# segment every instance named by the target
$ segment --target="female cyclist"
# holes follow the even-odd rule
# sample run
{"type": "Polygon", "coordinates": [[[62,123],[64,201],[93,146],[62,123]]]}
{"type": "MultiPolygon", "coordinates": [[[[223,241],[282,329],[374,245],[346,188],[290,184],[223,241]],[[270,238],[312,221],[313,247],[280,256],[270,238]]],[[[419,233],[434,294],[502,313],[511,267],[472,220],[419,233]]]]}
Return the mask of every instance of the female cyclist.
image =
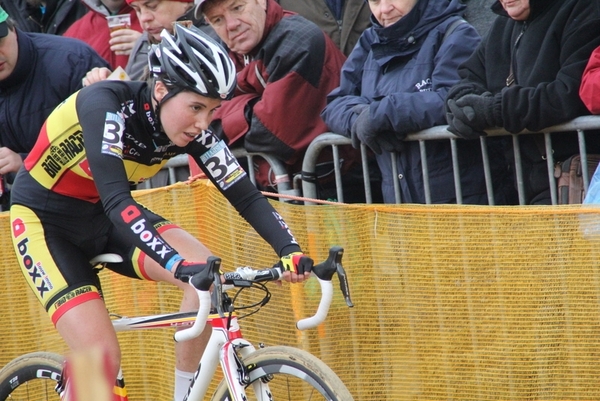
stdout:
{"type": "MultiPolygon", "coordinates": [[[[249,180],[224,143],[207,130],[213,113],[223,100],[231,98],[236,85],[234,66],[223,48],[196,28],[177,25],[172,35],[163,30],[161,43],[152,47],[149,56],[149,67],[153,77],[150,82],[103,81],[80,90],[57,107],[47,120],[36,144],[18,174],[13,186],[10,214],[14,246],[25,278],[72,352],[99,346],[108,352],[110,378],[116,378],[120,364],[120,351],[116,336],[96,283],[97,278],[88,261],[99,253],[112,252],[122,255],[124,262],[108,266],[117,273],[136,278],[168,282],[184,289],[181,311],[198,309],[197,298],[191,287],[178,280],[191,272],[203,269],[210,251],[189,233],[140,205],[133,199],[130,188],[156,174],[170,157],[184,153],[191,155],[209,178],[237,210],[273,248],[281,258],[281,265],[290,272],[284,278],[291,282],[303,281],[311,270],[312,260],[305,256],[283,220],[249,180]]],[[[175,401],[182,400],[210,334],[208,329],[197,340],[176,344],[175,401]]]]}

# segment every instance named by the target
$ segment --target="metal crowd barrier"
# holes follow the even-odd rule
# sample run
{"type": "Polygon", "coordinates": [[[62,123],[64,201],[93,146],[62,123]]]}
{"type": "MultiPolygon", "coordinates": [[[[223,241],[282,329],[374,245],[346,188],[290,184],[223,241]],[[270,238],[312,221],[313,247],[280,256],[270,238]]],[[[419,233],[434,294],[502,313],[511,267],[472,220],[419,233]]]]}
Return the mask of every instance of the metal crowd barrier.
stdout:
{"type": "MultiPolygon", "coordinates": [[[[324,148],[331,147],[334,161],[334,174],[338,202],[344,202],[339,145],[351,145],[351,139],[327,131],[314,139],[309,146],[303,159],[302,176],[289,178],[285,164],[272,155],[261,153],[249,153],[241,147],[231,149],[234,156],[239,160],[246,159],[248,166],[252,166],[256,158],[261,158],[267,161],[275,178],[274,185],[277,189],[277,193],[315,199],[318,197],[316,183],[310,178],[315,176],[318,157],[324,148]]],[[[562,124],[550,127],[543,130],[547,161],[552,204],[556,205],[558,201],[551,137],[552,133],[560,132],[571,133],[577,131],[582,164],[587,166],[585,131],[593,129],[600,129],[600,116],[583,116],[562,124]]],[[[425,145],[428,140],[449,140],[451,145],[451,156],[454,169],[454,180],[457,203],[462,203],[462,191],[458,166],[458,156],[456,142],[461,140],[448,131],[446,125],[434,127],[408,135],[406,141],[419,141],[421,153],[425,200],[427,204],[431,204],[431,195],[425,145]]],[[[523,169],[518,138],[521,135],[540,133],[525,131],[515,135],[500,129],[487,130],[488,136],[480,139],[487,193],[490,205],[495,204],[492,186],[492,177],[487,150],[487,137],[492,136],[512,135],[514,153],[517,192],[520,206],[525,204],[523,169]]],[[[361,159],[363,171],[363,184],[366,203],[373,203],[372,188],[366,147],[363,143],[361,147],[361,159]]],[[[178,181],[176,170],[184,167],[189,169],[188,155],[180,155],[170,160],[164,167],[168,175],[166,185],[172,184],[178,181]]],[[[395,202],[401,204],[399,180],[395,181],[395,202]]],[[[585,191],[590,179],[587,168],[582,170],[585,191]]],[[[251,181],[256,184],[254,169],[248,169],[251,181]]],[[[397,155],[392,153],[392,165],[395,169],[397,155]]],[[[151,188],[152,184],[147,182],[141,187],[151,188]]],[[[304,204],[314,204],[306,200],[304,204]]],[[[393,171],[394,175],[398,175],[398,171],[393,171]]]]}
{"type": "MultiPolygon", "coordinates": [[[[600,116],[583,116],[562,124],[543,129],[545,147],[547,156],[548,176],[550,185],[552,205],[557,205],[558,197],[554,172],[554,160],[552,153],[551,133],[562,132],[568,133],[577,132],[578,136],[582,165],[587,165],[586,148],[584,134],[586,130],[600,129],[600,116]]],[[[426,141],[446,139],[450,141],[457,203],[462,203],[462,193],[458,165],[458,159],[456,141],[461,140],[447,130],[447,126],[436,126],[407,136],[406,141],[419,141],[421,156],[425,198],[427,204],[431,203],[431,196],[426,155],[426,141]]],[[[337,197],[338,201],[343,202],[343,187],[341,181],[341,176],[338,146],[343,145],[351,145],[351,139],[333,133],[327,132],[314,139],[309,146],[303,160],[302,171],[303,176],[314,176],[318,156],[324,148],[331,147],[333,152],[337,197]]],[[[522,162],[519,145],[518,136],[522,135],[538,133],[526,131],[516,134],[511,134],[501,129],[486,130],[488,136],[511,135],[513,143],[518,196],[520,205],[525,205],[525,197],[522,162]]],[[[480,137],[484,167],[484,172],[489,204],[494,205],[494,197],[492,187],[492,180],[486,142],[488,137],[480,137]]],[[[364,143],[361,147],[361,154],[364,177],[364,190],[367,203],[372,203],[371,188],[369,169],[367,162],[367,149],[364,143]]],[[[317,190],[315,181],[302,179],[302,192],[304,197],[317,199],[317,190]]],[[[395,183],[395,197],[396,203],[401,203],[399,183],[397,179],[395,183]]],[[[590,179],[587,169],[582,170],[585,191],[590,179]]],[[[392,153],[392,166],[396,166],[397,155],[392,153]]],[[[398,177],[398,171],[392,172],[398,177]]],[[[311,201],[304,204],[312,204],[311,201]]]]}
{"type": "MultiPolygon", "coordinates": [[[[239,160],[242,158],[246,158],[248,167],[253,165],[255,158],[262,158],[268,163],[275,178],[274,185],[277,189],[277,193],[286,195],[299,196],[301,195],[300,187],[295,185],[288,174],[286,166],[282,161],[271,155],[264,153],[250,153],[241,147],[236,147],[231,149],[234,156],[239,160]]],[[[251,181],[256,185],[256,180],[255,173],[253,168],[248,168],[248,174],[251,181]]],[[[284,198],[280,198],[281,201],[288,201],[284,198]]]]}

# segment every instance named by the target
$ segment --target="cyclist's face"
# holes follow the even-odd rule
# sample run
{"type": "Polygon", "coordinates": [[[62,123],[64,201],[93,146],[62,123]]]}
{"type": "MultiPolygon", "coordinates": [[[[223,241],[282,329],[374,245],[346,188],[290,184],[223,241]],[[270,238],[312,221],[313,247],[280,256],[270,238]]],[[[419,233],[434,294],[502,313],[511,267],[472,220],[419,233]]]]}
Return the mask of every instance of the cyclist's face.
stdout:
{"type": "Polygon", "coordinates": [[[174,33],[172,24],[180,17],[186,13],[194,4],[189,2],[162,0],[137,0],[130,3],[131,7],[135,10],[142,27],[147,33],[157,41],[161,41],[160,34],[163,29],[167,29],[170,33],[174,33]]]}
{"type": "Polygon", "coordinates": [[[239,54],[248,54],[259,44],[262,39],[265,27],[266,19],[266,0],[226,0],[206,4],[203,9],[206,19],[214,29],[219,36],[231,50],[239,54]]]}
{"type": "MultiPolygon", "coordinates": [[[[220,106],[222,100],[205,97],[196,93],[188,91],[183,91],[164,102],[161,106],[160,111],[160,119],[163,129],[170,140],[177,146],[184,147],[194,140],[202,131],[207,129],[211,121],[215,109],[220,106]]],[[[166,87],[161,82],[157,82],[155,90],[155,95],[157,100],[161,100],[167,93],[166,87]]]]}
{"type": "Polygon", "coordinates": [[[392,25],[410,12],[414,7],[418,0],[369,0],[368,3],[373,15],[382,26],[385,27],[392,25]]]}
{"type": "Polygon", "coordinates": [[[8,34],[5,38],[0,38],[0,81],[5,79],[13,73],[18,57],[18,46],[16,32],[9,30],[8,34]]]}

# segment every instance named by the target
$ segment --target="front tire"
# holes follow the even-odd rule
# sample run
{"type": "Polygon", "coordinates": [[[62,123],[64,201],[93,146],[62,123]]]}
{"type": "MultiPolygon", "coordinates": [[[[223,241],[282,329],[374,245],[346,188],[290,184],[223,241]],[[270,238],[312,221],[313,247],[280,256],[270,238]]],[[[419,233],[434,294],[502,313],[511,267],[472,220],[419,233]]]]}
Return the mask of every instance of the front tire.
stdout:
{"type": "MultiPolygon", "coordinates": [[[[268,383],[273,397],[268,400],[283,401],[304,401],[309,400],[353,401],[353,397],[339,378],[324,362],[307,352],[296,348],[283,346],[276,346],[257,350],[242,361],[248,370],[251,383],[261,380],[268,383]]],[[[231,401],[227,384],[224,379],[217,388],[211,401],[231,401]]],[[[255,394],[250,384],[246,389],[248,399],[254,401],[264,401],[259,395],[255,394]]]]}
{"type": "Polygon", "coordinates": [[[27,401],[31,400],[40,401],[56,401],[60,399],[55,390],[56,385],[61,376],[64,357],[59,355],[47,352],[35,352],[17,357],[0,370],[0,400],[12,400],[27,401]]]}

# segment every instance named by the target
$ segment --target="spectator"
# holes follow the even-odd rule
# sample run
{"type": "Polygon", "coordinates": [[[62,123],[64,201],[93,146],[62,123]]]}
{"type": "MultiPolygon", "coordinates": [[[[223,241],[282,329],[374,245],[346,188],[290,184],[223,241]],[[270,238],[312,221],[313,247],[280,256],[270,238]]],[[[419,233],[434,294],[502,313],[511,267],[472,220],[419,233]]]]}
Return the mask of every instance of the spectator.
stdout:
{"type": "MultiPolygon", "coordinates": [[[[210,129],[219,136],[226,137],[230,145],[243,147],[249,152],[262,152],[274,155],[289,166],[290,175],[300,171],[302,158],[310,142],[317,136],[329,130],[319,115],[325,103],[327,93],[339,84],[339,73],[345,57],[329,37],[313,23],[301,16],[284,10],[273,0],[201,0],[197,8],[197,16],[203,13],[206,19],[229,49],[238,71],[238,89],[233,99],[226,102],[216,111],[210,129]]],[[[257,175],[257,185],[267,187],[271,181],[266,163],[260,163],[257,175]]]]}
{"type": "MultiPolygon", "coordinates": [[[[600,9],[594,0],[499,0],[493,7],[494,12],[499,14],[485,39],[474,54],[458,69],[462,80],[449,92],[447,101],[449,129],[457,135],[466,138],[476,138],[484,134],[485,128],[500,127],[514,134],[526,130],[537,132],[546,127],[566,122],[576,117],[589,113],[578,95],[582,75],[591,53],[600,43],[600,9]]],[[[543,135],[525,135],[519,137],[524,176],[525,202],[529,204],[550,204],[551,200],[543,135]]],[[[578,140],[575,134],[556,133],[552,135],[553,153],[554,160],[559,162],[578,152],[578,140]]],[[[586,137],[587,151],[596,152],[600,150],[598,134],[586,137]]]]}
{"type": "MultiPolygon", "coordinates": [[[[398,152],[398,172],[401,177],[400,184],[401,201],[407,203],[426,203],[419,143],[403,141],[407,134],[444,123],[444,98],[450,86],[458,81],[457,66],[469,57],[480,41],[480,37],[472,26],[460,19],[465,6],[457,0],[448,1],[428,0],[396,0],[384,2],[368,2],[374,17],[373,26],[365,31],[343,67],[340,87],[329,94],[327,105],[322,114],[325,121],[336,133],[352,138],[355,148],[362,142],[374,151],[382,174],[382,190],[385,203],[395,203],[394,180],[398,179],[392,172],[391,151],[398,152]]],[[[426,142],[432,203],[456,203],[450,145],[447,140],[426,142]]],[[[481,158],[477,157],[479,144],[461,142],[459,148],[463,203],[487,203],[481,158]]]]}
{"type": "Polygon", "coordinates": [[[167,29],[171,34],[173,31],[173,23],[176,21],[181,21],[185,20],[190,21],[197,27],[214,38],[216,38],[214,32],[202,18],[195,19],[194,15],[193,0],[154,0],[150,1],[134,0],[127,0],[127,3],[131,5],[137,13],[144,30],[142,36],[136,43],[128,64],[125,70],[132,79],[141,79],[144,77],[147,63],[147,57],[149,46],[160,42],[160,33],[163,29],[167,29]]]}
{"type": "Polygon", "coordinates": [[[496,16],[492,11],[491,6],[498,1],[496,0],[461,0],[467,6],[463,17],[477,30],[481,37],[485,37],[496,16]]]}
{"type": "Polygon", "coordinates": [[[368,4],[363,0],[278,0],[278,2],[285,10],[294,11],[319,26],[334,42],[343,53],[348,56],[354,47],[360,36],[365,29],[370,26],[370,20],[371,14],[368,4]]]}
{"type": "Polygon", "coordinates": [[[31,32],[54,34],[61,35],[76,21],[84,15],[88,10],[86,6],[78,0],[6,0],[1,3],[5,5],[14,1],[14,10],[11,6],[11,12],[19,10],[19,22],[25,22],[22,29],[31,32]]]}
{"type": "Polygon", "coordinates": [[[2,8],[0,8],[0,52],[2,63],[0,67],[0,175],[4,176],[6,183],[11,185],[13,176],[22,164],[25,157],[33,147],[44,121],[54,108],[71,94],[81,88],[83,78],[88,70],[95,66],[107,66],[106,62],[87,45],[78,40],[52,35],[24,32],[15,27],[14,22],[2,8]]]}
{"type": "Polygon", "coordinates": [[[141,35],[142,28],[135,12],[124,0],[81,0],[90,10],[87,14],[71,25],[69,29],[65,32],[64,36],[80,39],[89,44],[101,56],[109,63],[112,69],[119,67],[125,68],[134,44],[141,35]],[[128,14],[130,19],[130,24],[128,28],[111,31],[108,26],[106,16],[128,14]]]}
{"type": "MultiPolygon", "coordinates": [[[[133,8],[143,29],[141,37],[135,42],[125,70],[131,80],[144,80],[147,75],[147,58],[150,45],[160,43],[161,39],[160,34],[163,29],[173,33],[173,23],[177,22],[190,21],[203,32],[218,40],[218,36],[202,17],[194,18],[193,0],[126,0],[127,4],[133,8]]],[[[94,69],[88,74],[85,84],[87,85],[107,78],[112,71],[108,69],[94,69]]]]}

